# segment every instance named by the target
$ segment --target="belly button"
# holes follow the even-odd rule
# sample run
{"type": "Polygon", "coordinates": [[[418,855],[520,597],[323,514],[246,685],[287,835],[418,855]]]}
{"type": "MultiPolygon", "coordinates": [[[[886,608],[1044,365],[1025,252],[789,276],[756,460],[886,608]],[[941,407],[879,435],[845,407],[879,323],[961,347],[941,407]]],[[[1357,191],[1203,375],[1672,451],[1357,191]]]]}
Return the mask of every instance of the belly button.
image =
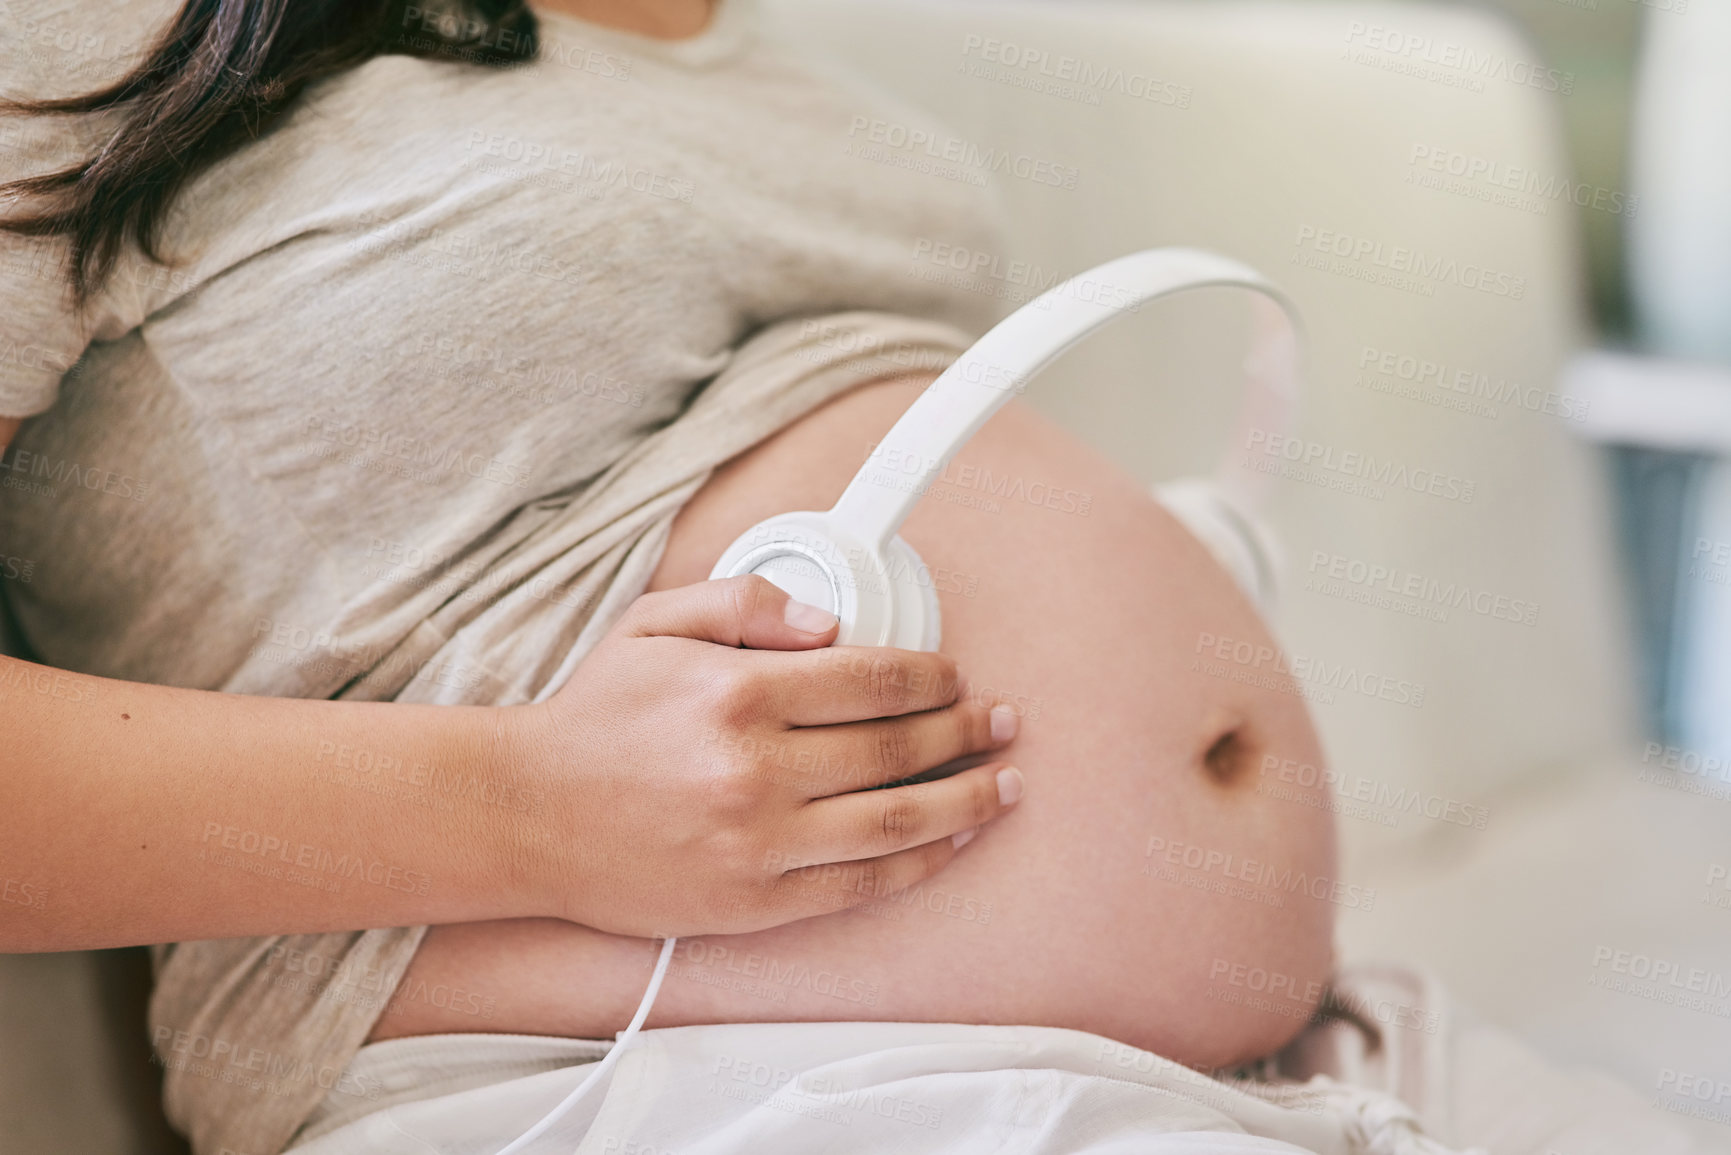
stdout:
{"type": "Polygon", "coordinates": [[[1223,785],[1232,785],[1243,776],[1254,758],[1254,747],[1246,720],[1239,713],[1215,707],[1206,715],[1204,733],[1209,736],[1200,756],[1201,765],[1210,778],[1223,785]]]}

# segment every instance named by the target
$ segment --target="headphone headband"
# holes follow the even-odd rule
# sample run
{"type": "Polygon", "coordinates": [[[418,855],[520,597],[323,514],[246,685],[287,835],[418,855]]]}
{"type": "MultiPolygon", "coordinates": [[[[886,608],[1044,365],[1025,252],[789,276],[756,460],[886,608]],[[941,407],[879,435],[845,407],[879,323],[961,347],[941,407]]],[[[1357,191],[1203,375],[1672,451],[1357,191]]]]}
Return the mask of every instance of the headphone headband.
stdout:
{"type": "Polygon", "coordinates": [[[1295,332],[1300,324],[1296,308],[1280,289],[1249,266],[1215,254],[1185,247],[1145,250],[1107,262],[1056,285],[999,322],[935,379],[883,438],[829,514],[861,540],[885,548],[931,482],[938,478],[955,454],[991,416],[1039,372],[1093,330],[1160,297],[1193,288],[1228,286],[1250,289],[1274,301],[1291,321],[1291,330],[1269,326],[1259,317],[1256,348],[1247,364],[1256,380],[1244,416],[1260,411],[1259,421],[1285,428],[1296,399],[1295,332]],[[912,470],[886,467],[885,462],[916,463],[912,470]]]}
{"type": "MultiPolygon", "coordinates": [[[[923,561],[897,533],[918,500],[973,434],[1035,375],[1087,334],[1159,297],[1191,288],[1229,286],[1253,290],[1281,307],[1263,309],[1255,317],[1253,353],[1246,363],[1252,385],[1240,410],[1240,425],[1283,433],[1290,425],[1297,397],[1297,310],[1279,289],[1245,264],[1199,250],[1171,248],[1142,251],[1106,263],[1058,284],[999,322],[935,379],[890,430],[828,512],[795,511],[762,521],[733,542],[710,573],[714,579],[756,572],[799,599],[830,609],[842,620],[838,643],[936,650],[941,636],[939,604],[923,561]]],[[[1225,460],[1220,469],[1220,490],[1248,511],[1254,508],[1256,478],[1246,479],[1225,460]]]]}

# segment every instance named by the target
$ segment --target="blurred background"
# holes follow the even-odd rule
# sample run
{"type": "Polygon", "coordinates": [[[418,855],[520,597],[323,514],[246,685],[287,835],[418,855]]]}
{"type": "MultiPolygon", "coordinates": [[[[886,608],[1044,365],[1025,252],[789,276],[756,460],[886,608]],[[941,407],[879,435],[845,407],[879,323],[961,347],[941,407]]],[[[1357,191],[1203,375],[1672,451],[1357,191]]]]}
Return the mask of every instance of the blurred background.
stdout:
{"type": "MultiPolygon", "coordinates": [[[[1568,99],[1557,102],[1567,145],[1578,179],[1591,186],[1610,189],[1629,189],[1630,142],[1644,29],[1648,23],[1673,14],[1627,0],[1462,0],[1453,6],[1481,8],[1515,22],[1548,64],[1572,74],[1576,81],[1568,99]]],[[[1626,340],[1634,329],[1630,303],[1623,215],[1587,213],[1578,217],[1587,252],[1592,313],[1601,331],[1614,340],[1626,340]]],[[[1683,0],[1684,4],[1711,4],[1713,0],[1683,0]]]]}
{"type": "Polygon", "coordinates": [[[1593,427],[1606,444],[1619,498],[1619,526],[1631,596],[1647,727],[1659,739],[1712,757],[1731,753],[1731,624],[1720,602],[1725,565],[1711,563],[1716,544],[1731,540],[1730,482],[1720,462],[1731,417],[1731,189],[1731,19],[1722,0],[1462,0],[1516,23],[1547,63],[1576,78],[1570,98],[1556,103],[1575,176],[1585,185],[1639,197],[1629,213],[1590,211],[1575,215],[1585,253],[1590,314],[1600,345],[1643,360],[1592,360],[1576,366],[1583,389],[1607,388],[1606,422],[1593,427]]]}
{"type": "Polygon", "coordinates": [[[1731,476],[1721,462],[1731,445],[1731,126],[1731,13],[1723,0],[1468,0],[1515,22],[1548,63],[1575,76],[1574,91],[1557,105],[1575,175],[1585,185],[1638,197],[1634,212],[1579,212],[1592,320],[1601,346],[1639,359],[1591,358],[1577,365],[1577,387],[1604,403],[1593,430],[1607,445],[1619,501],[1619,526],[1631,595],[1647,726],[1658,739],[1711,758],[1731,754],[1731,621],[1725,606],[1725,542],[1731,541],[1731,476]]]}

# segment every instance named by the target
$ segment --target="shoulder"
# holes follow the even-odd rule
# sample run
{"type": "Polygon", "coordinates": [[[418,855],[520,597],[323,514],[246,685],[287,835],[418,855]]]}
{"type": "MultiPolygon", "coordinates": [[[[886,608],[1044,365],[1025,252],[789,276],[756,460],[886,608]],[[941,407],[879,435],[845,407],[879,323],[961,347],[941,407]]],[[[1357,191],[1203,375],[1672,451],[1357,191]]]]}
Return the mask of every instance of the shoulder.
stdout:
{"type": "Polygon", "coordinates": [[[138,61],[181,8],[179,0],[0,0],[0,75],[6,78],[5,91],[8,96],[57,97],[93,90],[120,77],[138,61]]]}
{"type": "MultiPolygon", "coordinates": [[[[176,0],[0,0],[0,93],[12,98],[43,98],[66,97],[93,91],[117,80],[136,65],[180,7],[176,0]]],[[[103,139],[101,118],[0,116],[0,180],[56,168],[88,155],[103,139]]]]}

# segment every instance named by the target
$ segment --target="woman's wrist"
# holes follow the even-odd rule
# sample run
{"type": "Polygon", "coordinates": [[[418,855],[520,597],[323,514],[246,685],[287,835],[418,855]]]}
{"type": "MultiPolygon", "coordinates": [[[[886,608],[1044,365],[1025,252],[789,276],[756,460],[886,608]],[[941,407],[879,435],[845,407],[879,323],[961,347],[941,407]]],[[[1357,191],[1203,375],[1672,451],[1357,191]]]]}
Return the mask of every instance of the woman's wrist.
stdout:
{"type": "Polygon", "coordinates": [[[497,880],[501,910],[495,917],[566,917],[572,880],[574,825],[569,801],[573,778],[581,775],[581,767],[571,765],[570,744],[556,742],[551,729],[559,723],[545,703],[490,708],[466,741],[479,780],[495,786],[502,804],[486,808],[491,814],[481,834],[490,876],[497,880]]]}

